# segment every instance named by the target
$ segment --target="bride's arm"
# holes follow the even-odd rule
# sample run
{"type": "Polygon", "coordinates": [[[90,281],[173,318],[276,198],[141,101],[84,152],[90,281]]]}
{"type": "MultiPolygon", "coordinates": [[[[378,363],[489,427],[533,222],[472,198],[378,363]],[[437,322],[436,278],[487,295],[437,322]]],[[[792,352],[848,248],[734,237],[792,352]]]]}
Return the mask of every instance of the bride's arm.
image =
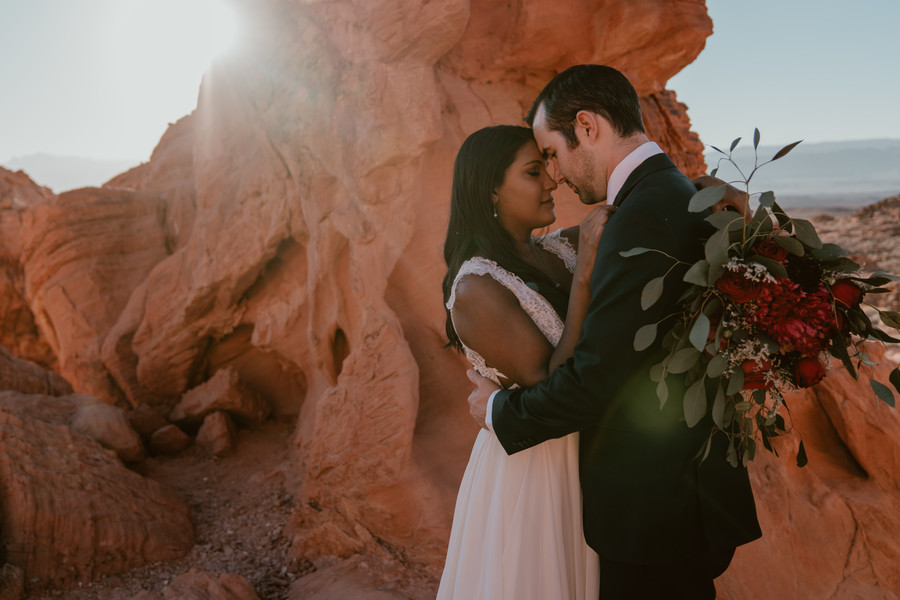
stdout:
{"type": "Polygon", "coordinates": [[[551,355],[548,366],[548,373],[552,371],[571,357],[581,332],[581,328],[590,302],[590,280],[593,269],[597,248],[603,228],[609,216],[616,209],[606,205],[599,205],[592,210],[577,228],[565,230],[562,235],[574,235],[577,231],[577,259],[570,292],[564,330],[558,343],[551,355]]]}
{"type": "Polygon", "coordinates": [[[521,306],[511,291],[488,275],[471,275],[463,276],[457,284],[452,314],[454,327],[457,334],[464,344],[482,356],[488,365],[497,369],[509,379],[502,381],[507,388],[511,382],[526,386],[534,385],[548,376],[548,361],[554,348],[521,306]]]}

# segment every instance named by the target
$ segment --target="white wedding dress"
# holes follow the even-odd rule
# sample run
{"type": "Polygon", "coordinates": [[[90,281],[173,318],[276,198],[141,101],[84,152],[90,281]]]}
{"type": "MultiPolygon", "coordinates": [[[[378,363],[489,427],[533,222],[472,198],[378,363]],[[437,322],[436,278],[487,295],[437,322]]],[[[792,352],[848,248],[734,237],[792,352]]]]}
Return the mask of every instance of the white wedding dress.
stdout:
{"type": "MultiPolygon", "coordinates": [[[[579,472],[578,433],[550,440],[510,456],[504,450],[493,433],[481,429],[477,436],[458,493],[445,565],[436,600],[597,600],[599,587],[599,559],[584,540],[579,472]]],[[[489,260],[476,257],[464,262],[455,279],[447,307],[452,310],[457,282],[465,275],[489,275],[515,293],[522,307],[554,347],[562,336],[563,324],[549,303],[516,276],[489,260]]],[[[556,232],[539,240],[542,245],[562,258],[570,271],[574,271],[575,253],[570,244],[556,232]]],[[[486,366],[484,359],[469,348],[464,347],[467,357],[479,373],[499,384],[497,370],[486,366]]]]}

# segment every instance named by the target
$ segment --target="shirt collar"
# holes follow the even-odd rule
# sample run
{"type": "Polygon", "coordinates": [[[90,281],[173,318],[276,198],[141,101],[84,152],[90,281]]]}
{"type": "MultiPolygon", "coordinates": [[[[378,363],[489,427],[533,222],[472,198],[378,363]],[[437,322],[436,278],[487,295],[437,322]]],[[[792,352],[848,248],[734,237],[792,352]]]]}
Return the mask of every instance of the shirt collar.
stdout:
{"type": "Polygon", "coordinates": [[[639,165],[652,156],[663,153],[663,151],[656,142],[648,141],[639,146],[630,153],[615,167],[610,176],[607,188],[607,204],[613,205],[615,199],[628,177],[639,165]]]}

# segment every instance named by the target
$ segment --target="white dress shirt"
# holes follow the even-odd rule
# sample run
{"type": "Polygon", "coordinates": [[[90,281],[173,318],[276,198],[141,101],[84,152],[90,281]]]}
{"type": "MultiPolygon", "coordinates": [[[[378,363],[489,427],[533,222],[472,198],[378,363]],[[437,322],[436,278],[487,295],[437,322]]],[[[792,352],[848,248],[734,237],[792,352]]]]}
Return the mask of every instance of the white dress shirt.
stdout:
{"type": "MultiPolygon", "coordinates": [[[[630,174],[641,164],[650,157],[664,152],[656,142],[648,141],[636,148],[617,164],[610,175],[607,186],[607,204],[613,204],[616,197],[630,174]]],[[[489,431],[494,432],[492,421],[492,409],[495,396],[499,390],[492,393],[487,404],[485,423],[489,431]]]]}

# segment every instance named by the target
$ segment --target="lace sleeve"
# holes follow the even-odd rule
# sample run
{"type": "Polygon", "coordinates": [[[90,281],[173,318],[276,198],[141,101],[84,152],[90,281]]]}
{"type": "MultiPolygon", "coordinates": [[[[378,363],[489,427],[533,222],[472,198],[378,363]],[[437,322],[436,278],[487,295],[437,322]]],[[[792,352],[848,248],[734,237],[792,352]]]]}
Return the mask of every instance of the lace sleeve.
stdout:
{"type": "Polygon", "coordinates": [[[572,244],[568,239],[561,235],[562,230],[560,229],[540,238],[535,239],[543,248],[559,257],[564,263],[569,272],[574,273],[577,259],[577,254],[572,244]]]}

